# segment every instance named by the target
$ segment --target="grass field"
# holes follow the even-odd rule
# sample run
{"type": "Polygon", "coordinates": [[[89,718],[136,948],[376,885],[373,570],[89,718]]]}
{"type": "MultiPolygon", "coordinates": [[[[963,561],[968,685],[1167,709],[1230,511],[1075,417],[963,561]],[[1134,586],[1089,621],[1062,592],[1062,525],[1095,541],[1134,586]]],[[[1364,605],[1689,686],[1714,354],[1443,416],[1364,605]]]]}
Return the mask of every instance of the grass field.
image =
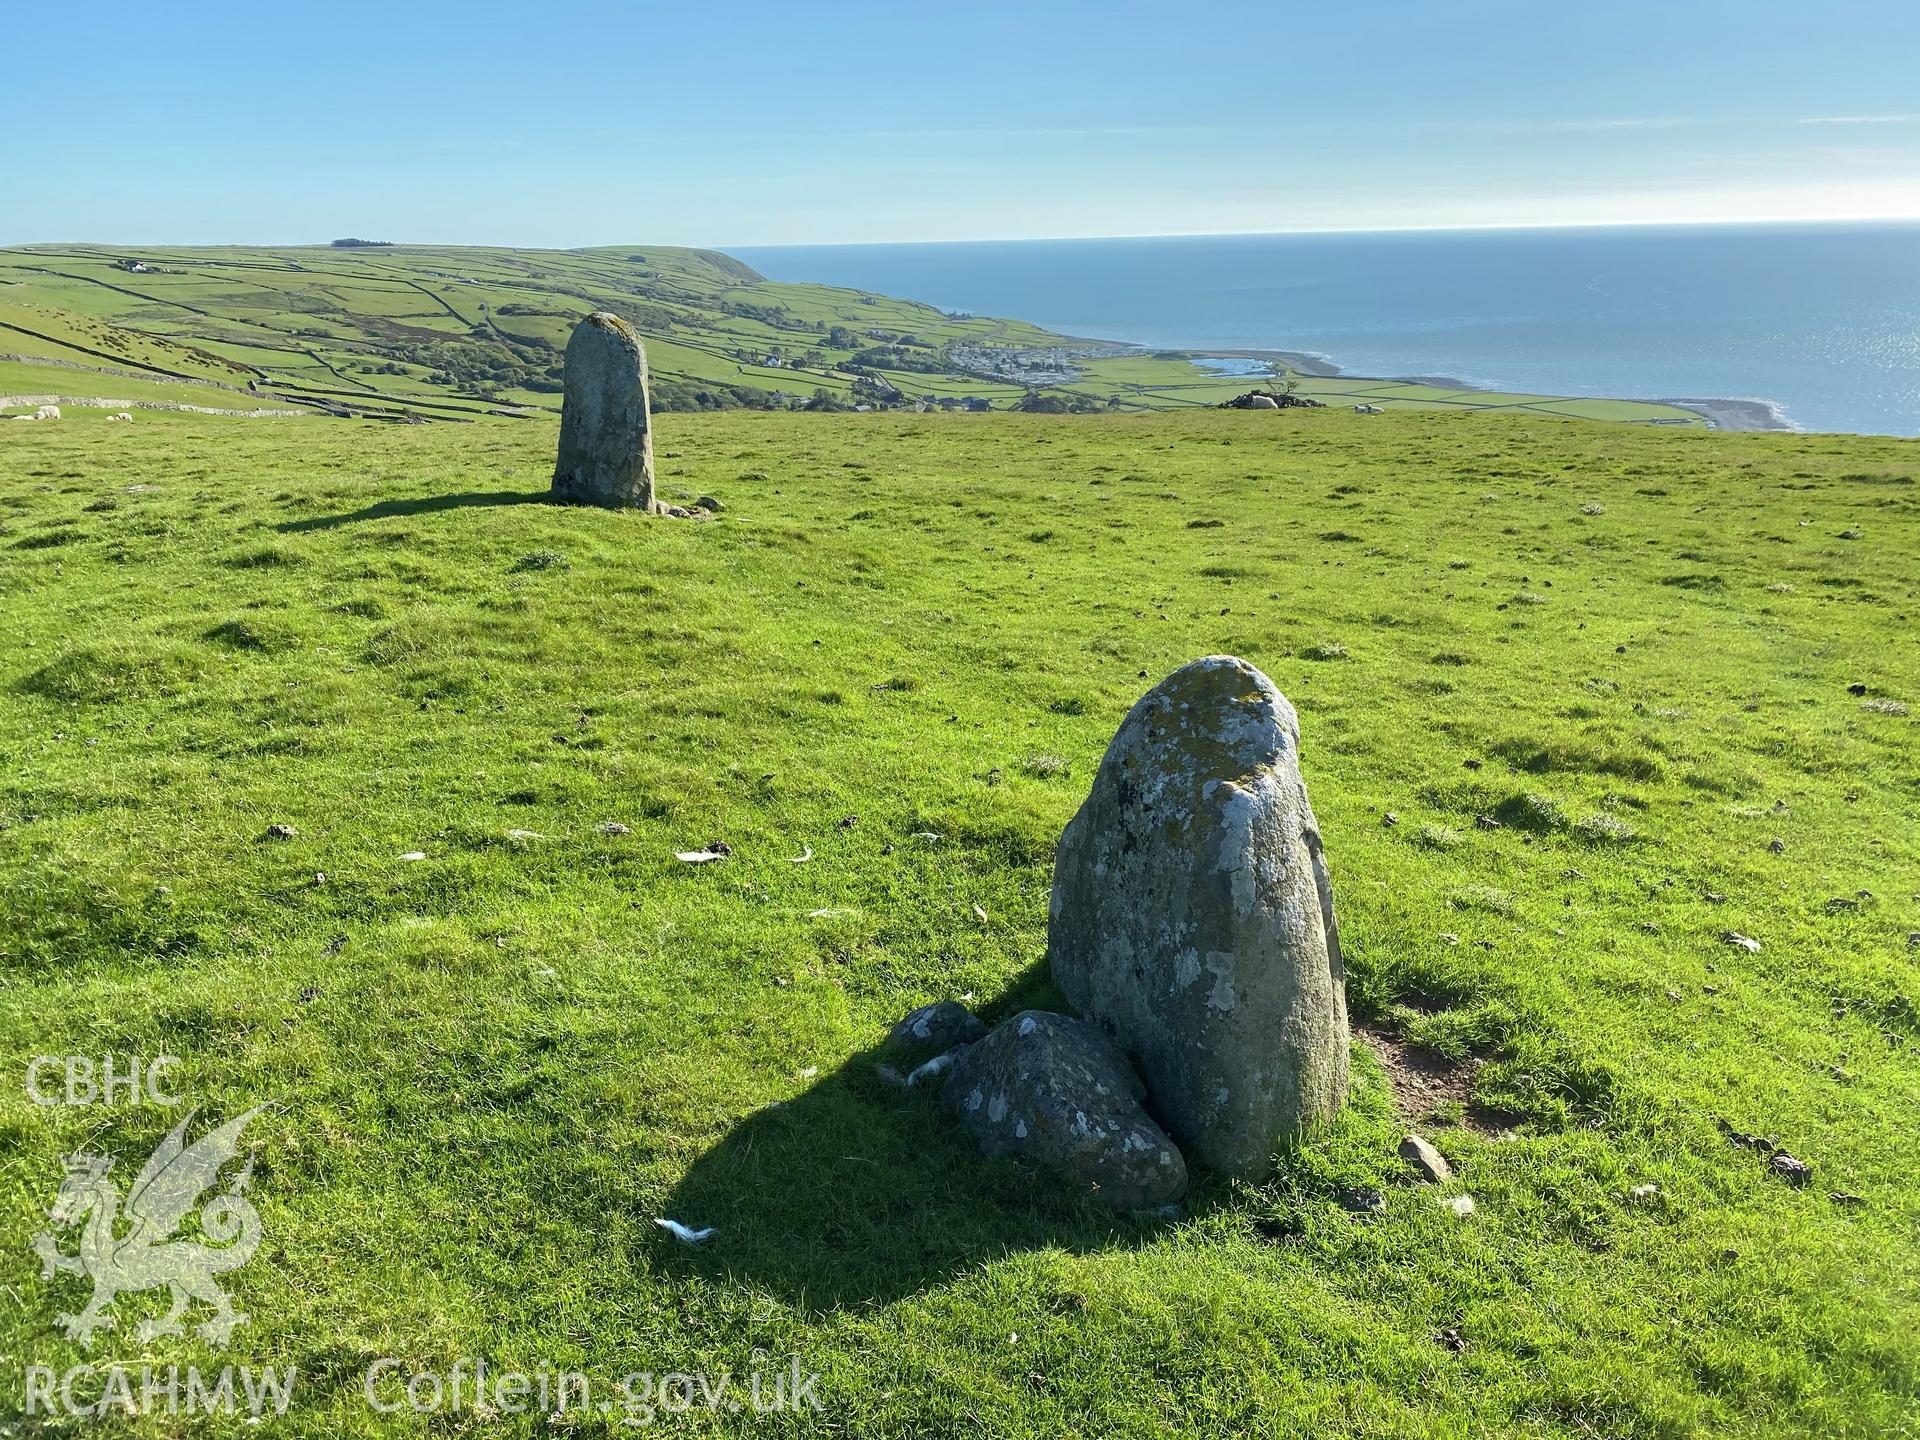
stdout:
{"type": "MultiPolygon", "coordinates": [[[[573,323],[594,307],[626,314],[646,339],[660,408],[687,409],[809,400],[817,390],[847,402],[861,376],[895,387],[906,404],[973,399],[1002,410],[1022,401],[1030,384],[969,371],[964,361],[981,353],[1086,349],[1019,320],[951,317],[926,304],[833,287],[775,283],[717,252],[655,247],[554,251],[415,246],[382,249],[44,246],[0,249],[0,360],[54,353],[77,365],[108,365],[105,356],[157,352],[149,361],[186,377],[256,384],[262,406],[319,405],[390,418],[405,411],[439,419],[473,418],[503,407],[531,413],[558,410],[560,358],[573,323]],[[77,340],[85,349],[49,349],[45,338],[77,340]]],[[[1113,353],[1072,361],[1076,374],[1032,373],[1030,388],[1128,411],[1212,407],[1256,382],[1215,374],[1184,358],[1113,353]]],[[[1392,408],[1525,408],[1625,422],[1704,428],[1694,412],[1651,402],[1494,395],[1342,377],[1302,377],[1299,391],[1330,405],[1378,404],[1392,408]]],[[[133,395],[77,368],[62,378],[69,388],[4,394],[133,395]]],[[[132,398],[208,402],[179,388],[132,398]]]]}
{"type": "MultiPolygon", "coordinates": [[[[0,1416],[24,1436],[20,1367],[97,1361],[298,1366],[296,1400],[263,1434],[621,1433],[618,1417],[373,1416],[360,1387],[376,1357],[443,1374],[463,1355],[530,1372],[818,1371],[821,1414],[676,1416],[679,1432],[873,1435],[1912,1436],[1920,1432],[1920,948],[1919,447],[1893,439],[1688,433],[1512,413],[1328,412],[1120,416],[669,415],[656,426],[662,492],[725,502],[705,524],[547,506],[552,419],[416,427],[146,414],[139,425],[0,425],[0,1070],[0,1416]],[[980,1161],[930,1097],[883,1088],[869,1051],[910,1006],[965,994],[992,1020],[1051,997],[1042,962],[1052,847],[1129,702],[1179,663],[1223,650],[1260,664],[1295,702],[1341,913],[1357,1042],[1350,1108],[1261,1186],[1200,1179],[1178,1218],[1118,1218],[1045,1176],[980,1161]],[[266,1241],[229,1287],[251,1317],[224,1356],[193,1340],[134,1343],[142,1296],[90,1357],[53,1328],[87,1293],[31,1256],[68,1150],[116,1153],[123,1182],[179,1116],[161,1105],[35,1108],[18,1081],[32,1056],[169,1054],[198,1125],[270,1103],[248,1132],[266,1241]],[[1478,1209],[1455,1219],[1394,1155],[1409,1126],[1441,1146],[1478,1209]],[[1725,1130],[1771,1137],[1814,1169],[1797,1189],[1725,1130]],[[1380,1055],[1436,1077],[1428,1098],[1392,1084],[1380,1055]],[[719,1230],[695,1250],[654,1226],[659,1216],[719,1230]],[[733,855],[698,868],[673,857],[720,839],[733,855]]],[[[115,1424],[140,1435],[247,1431],[150,1413],[115,1424]]]]}

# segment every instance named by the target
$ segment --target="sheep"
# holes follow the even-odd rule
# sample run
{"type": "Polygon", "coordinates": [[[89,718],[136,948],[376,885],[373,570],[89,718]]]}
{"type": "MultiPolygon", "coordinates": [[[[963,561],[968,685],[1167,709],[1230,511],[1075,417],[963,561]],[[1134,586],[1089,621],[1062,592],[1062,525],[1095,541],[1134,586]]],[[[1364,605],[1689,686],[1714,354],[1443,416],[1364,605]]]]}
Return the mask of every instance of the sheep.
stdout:
{"type": "Polygon", "coordinates": [[[33,418],[37,420],[57,420],[61,418],[61,411],[57,405],[42,405],[37,410],[33,418]]]}

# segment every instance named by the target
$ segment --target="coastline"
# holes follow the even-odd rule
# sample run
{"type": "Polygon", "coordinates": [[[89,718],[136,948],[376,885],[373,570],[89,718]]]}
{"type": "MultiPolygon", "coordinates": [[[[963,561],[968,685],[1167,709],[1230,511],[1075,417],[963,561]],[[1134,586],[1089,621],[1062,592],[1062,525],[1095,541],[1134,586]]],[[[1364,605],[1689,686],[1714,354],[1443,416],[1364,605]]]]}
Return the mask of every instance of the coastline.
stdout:
{"type": "Polygon", "coordinates": [[[1788,419],[1782,406],[1769,400],[1722,398],[1664,398],[1660,402],[1700,414],[1719,430],[1750,432],[1798,432],[1800,427],[1788,419]]]}
{"type": "MultiPolygon", "coordinates": [[[[1648,401],[1687,410],[1704,418],[1714,429],[1729,432],[1796,432],[1801,428],[1792,422],[1778,402],[1761,399],[1714,397],[1657,398],[1648,401]]],[[[1481,391],[1489,388],[1448,376],[1362,376],[1347,371],[1322,354],[1277,349],[1193,349],[1186,352],[1196,359],[1233,359],[1278,360],[1308,377],[1395,381],[1463,391],[1481,391]]],[[[1612,399],[1625,397],[1593,396],[1572,398],[1612,399]]]]}
{"type": "Polygon", "coordinates": [[[1332,235],[1260,234],[907,245],[751,247],[742,256],[774,279],[861,286],[886,294],[927,297],[981,315],[1018,316],[1048,330],[1131,342],[1150,353],[1180,350],[1252,366],[1267,358],[1292,362],[1309,389],[1362,388],[1360,378],[1429,373],[1477,382],[1476,389],[1567,397],[1573,414],[1629,414],[1629,402],[1680,401],[1637,413],[1704,428],[1920,437],[1919,271],[1914,266],[1920,223],[1869,223],[1756,222],[1734,225],[1332,235]]]}
{"type": "Polygon", "coordinates": [[[1303,375],[1315,378],[1332,378],[1345,374],[1340,367],[1324,356],[1308,352],[1267,349],[1211,349],[1201,350],[1183,349],[1183,353],[1199,358],[1279,360],[1303,375]]]}

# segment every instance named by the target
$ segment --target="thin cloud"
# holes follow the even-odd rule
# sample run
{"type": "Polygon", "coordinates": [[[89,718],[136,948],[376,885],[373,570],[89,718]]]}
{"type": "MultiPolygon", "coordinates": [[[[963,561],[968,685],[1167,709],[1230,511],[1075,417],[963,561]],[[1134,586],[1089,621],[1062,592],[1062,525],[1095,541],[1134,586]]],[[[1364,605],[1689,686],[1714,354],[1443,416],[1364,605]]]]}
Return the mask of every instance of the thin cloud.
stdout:
{"type": "Polygon", "coordinates": [[[1823,116],[1801,118],[1798,123],[1804,125],[1862,125],[1895,124],[1920,122],[1920,113],[1900,113],[1823,116]]]}
{"type": "Polygon", "coordinates": [[[1578,120],[1566,120],[1549,123],[1546,128],[1563,131],[1597,131],[1676,128],[1694,123],[1689,117],[1622,117],[1578,120]]]}
{"type": "MultiPolygon", "coordinates": [[[[857,132],[862,138],[941,141],[981,138],[1075,139],[1132,138],[1165,134],[1227,133],[1232,127],[1223,124],[1209,125],[1168,124],[1164,125],[1129,125],[1061,127],[1029,127],[989,125],[924,128],[871,128],[857,132]]],[[[845,134],[830,129],[792,133],[845,134]]]]}
{"type": "Polygon", "coordinates": [[[1552,120],[1525,120],[1468,125],[1470,129],[1509,134],[1558,133],[1588,133],[1680,128],[1701,123],[1692,117],[1668,116],[1623,116],[1619,117],[1578,118],[1552,120]]]}

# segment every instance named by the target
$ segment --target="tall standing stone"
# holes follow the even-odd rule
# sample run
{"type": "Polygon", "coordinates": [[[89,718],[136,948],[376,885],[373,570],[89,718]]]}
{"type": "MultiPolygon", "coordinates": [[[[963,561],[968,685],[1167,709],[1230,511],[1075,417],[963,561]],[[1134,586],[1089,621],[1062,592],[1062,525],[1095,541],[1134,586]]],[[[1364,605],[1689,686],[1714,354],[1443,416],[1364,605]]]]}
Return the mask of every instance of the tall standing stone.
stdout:
{"type": "Polygon", "coordinates": [[[631,326],[617,315],[602,311],[590,314],[575,327],[566,351],[563,408],[557,462],[552,484],[552,494],[563,501],[655,511],[647,363],[641,339],[631,326]]]}
{"type": "Polygon", "coordinates": [[[1268,677],[1241,659],[1216,656],[1192,662],[1156,686],[1131,709],[1101,761],[1090,795],[1060,838],[1051,900],[1048,948],[1053,977],[1071,1004],[1115,1039],[1144,1079],[1153,1113],[1190,1155],[1231,1176],[1255,1179],[1269,1172],[1275,1148],[1341,1108],[1348,1082],[1348,1027],[1337,927],[1320,837],[1298,765],[1298,717],[1268,677]]]}

